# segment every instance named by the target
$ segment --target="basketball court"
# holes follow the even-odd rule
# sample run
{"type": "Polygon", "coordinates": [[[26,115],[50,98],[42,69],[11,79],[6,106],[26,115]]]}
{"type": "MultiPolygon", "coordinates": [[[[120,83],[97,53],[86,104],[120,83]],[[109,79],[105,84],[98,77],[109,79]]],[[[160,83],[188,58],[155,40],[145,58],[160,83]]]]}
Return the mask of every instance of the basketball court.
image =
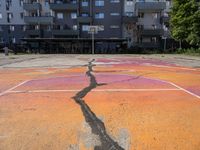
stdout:
{"type": "MultiPolygon", "coordinates": [[[[60,60],[65,61],[66,58],[80,60],[77,64],[48,66],[40,64],[39,60],[31,65],[23,67],[23,65],[31,62],[27,60],[23,62],[18,62],[10,64],[4,65],[0,70],[0,149],[4,150],[27,149],[33,150],[37,149],[68,150],[96,150],[105,149],[116,150],[120,149],[129,150],[151,150],[170,149],[191,150],[199,149],[200,145],[200,71],[199,67],[190,67],[174,63],[169,59],[146,58],[141,56],[119,56],[83,55],[78,57],[70,56],[63,56],[60,60]]],[[[46,57],[46,61],[53,59],[46,57]]]]}

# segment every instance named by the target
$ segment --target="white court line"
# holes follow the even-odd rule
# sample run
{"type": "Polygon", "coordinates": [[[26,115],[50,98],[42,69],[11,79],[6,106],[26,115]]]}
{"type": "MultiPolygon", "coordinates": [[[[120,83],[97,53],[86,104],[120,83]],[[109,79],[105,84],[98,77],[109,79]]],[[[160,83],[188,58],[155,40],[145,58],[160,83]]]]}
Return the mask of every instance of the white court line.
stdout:
{"type": "Polygon", "coordinates": [[[197,69],[190,68],[178,67],[179,66],[175,67],[171,66],[157,65],[152,65],[150,64],[149,66],[157,67],[168,68],[177,69],[188,70],[197,71],[197,69]]]}
{"type": "MultiPolygon", "coordinates": [[[[96,89],[91,91],[96,92],[125,92],[134,91],[138,92],[149,91],[179,91],[182,89],[176,88],[172,89],[96,89]]],[[[75,89],[73,90],[38,90],[22,91],[10,91],[7,93],[43,93],[58,92],[78,92],[82,90],[80,89],[81,90],[75,89]]]]}
{"type": "MultiPolygon", "coordinates": [[[[175,89],[96,89],[91,91],[98,92],[105,92],[103,91],[112,92],[129,91],[180,91],[180,90],[185,92],[199,99],[200,99],[200,96],[185,89],[179,86],[174,83],[168,81],[157,79],[145,77],[142,78],[145,78],[155,80],[165,83],[171,84],[173,86],[177,88],[175,89]]],[[[47,92],[45,93],[50,92],[76,92],[81,91],[77,89],[75,90],[40,90],[24,91],[13,91],[13,90],[22,85],[32,80],[27,80],[1,93],[0,92],[0,96],[2,96],[6,94],[7,93],[42,93],[47,92]]],[[[130,76],[129,74],[128,76],[130,76]]]]}
{"type": "Polygon", "coordinates": [[[191,95],[200,99],[200,96],[189,91],[171,82],[169,82],[170,84],[185,92],[191,95]]]}
{"type": "Polygon", "coordinates": [[[84,78],[85,74],[81,74],[83,75],[71,75],[59,76],[46,78],[36,79],[32,79],[29,81],[33,81],[46,80],[58,78],[65,78],[74,77],[78,77],[83,76],[84,78]]]}
{"type": "Polygon", "coordinates": [[[15,86],[5,91],[0,93],[0,97],[6,94],[7,93],[8,93],[20,86],[28,82],[30,80],[25,80],[27,81],[22,82],[15,86]]]}
{"type": "MultiPolygon", "coordinates": [[[[157,79],[154,78],[141,76],[143,77],[140,78],[144,78],[153,80],[165,83],[167,83],[185,92],[195,97],[200,99],[200,96],[187,90],[172,82],[159,79],[155,78],[157,79]]],[[[133,77],[133,76],[125,74],[121,74],[121,75],[125,75],[128,76],[133,77]]]]}
{"type": "Polygon", "coordinates": [[[158,79],[151,78],[145,77],[144,78],[160,81],[161,82],[170,84],[175,87],[193,96],[200,99],[200,96],[194,93],[190,92],[190,91],[183,88],[176,84],[172,82],[158,79]]]}

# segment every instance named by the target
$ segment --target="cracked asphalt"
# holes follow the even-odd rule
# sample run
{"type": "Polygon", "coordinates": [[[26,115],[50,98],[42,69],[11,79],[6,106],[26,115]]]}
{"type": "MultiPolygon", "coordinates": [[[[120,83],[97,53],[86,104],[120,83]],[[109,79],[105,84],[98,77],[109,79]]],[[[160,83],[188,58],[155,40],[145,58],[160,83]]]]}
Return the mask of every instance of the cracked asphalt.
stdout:
{"type": "Polygon", "coordinates": [[[158,150],[162,149],[177,150],[198,150],[200,146],[200,67],[200,62],[198,57],[194,57],[179,55],[22,55],[16,56],[12,55],[7,57],[0,55],[0,150],[19,150],[23,149],[34,150],[135,150],[158,150]]]}

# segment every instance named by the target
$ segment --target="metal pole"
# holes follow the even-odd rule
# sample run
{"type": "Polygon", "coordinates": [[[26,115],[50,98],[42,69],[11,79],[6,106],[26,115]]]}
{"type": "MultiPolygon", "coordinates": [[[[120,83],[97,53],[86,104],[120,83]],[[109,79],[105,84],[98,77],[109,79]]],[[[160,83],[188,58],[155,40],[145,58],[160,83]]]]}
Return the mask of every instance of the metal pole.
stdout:
{"type": "Polygon", "coordinates": [[[182,41],[180,39],[179,44],[179,48],[182,49],[182,41]]]}
{"type": "Polygon", "coordinates": [[[165,36],[164,41],[164,52],[166,49],[166,44],[167,40],[166,42],[167,38],[165,36]]]}
{"type": "Polygon", "coordinates": [[[94,32],[92,32],[92,54],[95,54],[95,50],[94,49],[95,45],[94,44],[94,32]]]}

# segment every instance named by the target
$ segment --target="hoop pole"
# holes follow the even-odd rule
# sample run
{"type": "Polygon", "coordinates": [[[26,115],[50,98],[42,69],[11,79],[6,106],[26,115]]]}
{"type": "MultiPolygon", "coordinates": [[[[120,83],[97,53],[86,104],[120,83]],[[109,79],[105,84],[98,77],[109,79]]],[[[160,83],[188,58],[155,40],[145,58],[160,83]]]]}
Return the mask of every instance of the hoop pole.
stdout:
{"type": "Polygon", "coordinates": [[[94,51],[95,46],[94,41],[94,32],[92,32],[92,54],[95,54],[95,49],[94,51]]]}

